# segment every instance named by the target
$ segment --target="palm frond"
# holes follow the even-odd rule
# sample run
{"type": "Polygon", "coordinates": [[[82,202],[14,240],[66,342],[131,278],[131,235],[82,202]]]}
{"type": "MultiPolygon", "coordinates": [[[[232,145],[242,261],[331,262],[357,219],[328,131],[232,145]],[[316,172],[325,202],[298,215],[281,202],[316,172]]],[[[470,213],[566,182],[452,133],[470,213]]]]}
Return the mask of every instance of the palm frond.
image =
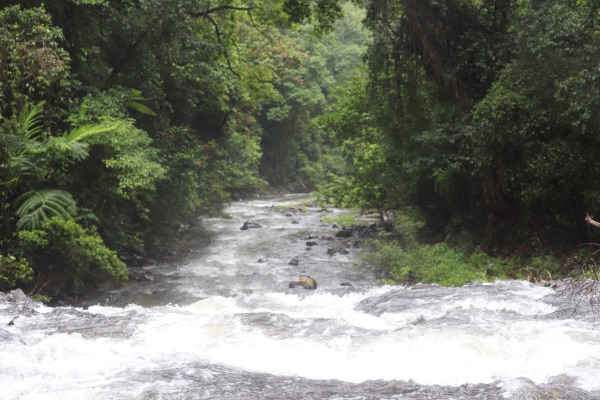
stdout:
{"type": "Polygon", "coordinates": [[[77,208],[76,203],[70,193],[62,190],[49,189],[49,190],[32,191],[22,194],[16,201],[17,207],[16,214],[19,218],[16,225],[18,230],[31,230],[40,229],[41,225],[47,220],[55,216],[58,216],[65,219],[71,219],[75,217],[77,213],[77,208]]]}

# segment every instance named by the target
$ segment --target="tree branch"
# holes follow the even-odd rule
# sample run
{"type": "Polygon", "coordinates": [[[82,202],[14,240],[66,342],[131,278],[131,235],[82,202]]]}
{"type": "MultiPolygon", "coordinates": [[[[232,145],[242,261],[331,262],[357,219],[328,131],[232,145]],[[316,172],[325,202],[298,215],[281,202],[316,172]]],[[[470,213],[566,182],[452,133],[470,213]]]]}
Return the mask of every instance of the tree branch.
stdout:
{"type": "Polygon", "coordinates": [[[188,12],[188,15],[194,17],[204,18],[209,17],[209,14],[225,10],[242,11],[250,11],[254,8],[250,7],[240,7],[228,5],[222,5],[212,8],[210,8],[204,11],[200,12],[188,12]]]}
{"type": "Polygon", "coordinates": [[[207,15],[204,17],[207,18],[212,24],[215,30],[215,33],[217,37],[218,41],[222,48],[228,67],[229,70],[235,75],[239,77],[239,75],[233,68],[230,61],[229,56],[227,52],[226,47],[223,43],[220,31],[218,25],[214,19],[211,16],[207,15]]]}

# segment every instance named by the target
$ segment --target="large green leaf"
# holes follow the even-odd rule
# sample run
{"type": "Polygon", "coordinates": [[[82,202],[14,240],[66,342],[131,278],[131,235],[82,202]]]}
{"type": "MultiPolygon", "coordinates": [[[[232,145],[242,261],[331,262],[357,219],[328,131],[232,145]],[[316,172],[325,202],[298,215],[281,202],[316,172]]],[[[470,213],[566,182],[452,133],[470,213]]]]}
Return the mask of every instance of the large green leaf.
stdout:
{"type": "Polygon", "coordinates": [[[70,219],[74,218],[77,212],[77,208],[76,203],[70,193],[62,190],[51,190],[30,191],[24,194],[19,197],[16,202],[18,206],[16,213],[19,218],[17,222],[17,230],[34,230],[39,229],[44,222],[52,217],[57,216],[66,219],[70,219]]]}

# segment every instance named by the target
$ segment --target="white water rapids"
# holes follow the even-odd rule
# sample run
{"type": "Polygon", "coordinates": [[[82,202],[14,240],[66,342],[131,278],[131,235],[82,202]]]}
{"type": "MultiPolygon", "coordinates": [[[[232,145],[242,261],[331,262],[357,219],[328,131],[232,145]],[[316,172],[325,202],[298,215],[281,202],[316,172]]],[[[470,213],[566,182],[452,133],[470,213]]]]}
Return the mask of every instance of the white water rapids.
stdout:
{"type": "MultiPolygon", "coordinates": [[[[600,330],[596,321],[583,310],[573,313],[572,303],[556,296],[553,289],[520,281],[507,281],[454,288],[427,286],[408,288],[376,285],[373,276],[354,267],[356,238],[340,239],[333,236],[339,230],[321,221],[323,216],[317,208],[295,206],[301,195],[235,203],[227,209],[233,218],[204,220],[193,251],[169,263],[150,265],[132,270],[133,279],[123,288],[104,292],[79,307],[28,306],[11,327],[6,325],[25,305],[0,301],[0,400],[64,399],[315,399],[600,399],[600,330]],[[289,282],[301,274],[308,274],[318,281],[318,290],[288,289],[289,282]],[[240,230],[247,219],[260,224],[262,228],[240,230]]],[[[342,211],[330,210],[330,217],[342,211]]]]}

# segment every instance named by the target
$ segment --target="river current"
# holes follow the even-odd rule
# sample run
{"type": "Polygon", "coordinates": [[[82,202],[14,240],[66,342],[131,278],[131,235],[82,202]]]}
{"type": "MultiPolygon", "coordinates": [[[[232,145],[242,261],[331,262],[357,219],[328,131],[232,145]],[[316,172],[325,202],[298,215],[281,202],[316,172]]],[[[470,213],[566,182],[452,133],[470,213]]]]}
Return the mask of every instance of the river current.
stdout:
{"type": "MultiPolygon", "coordinates": [[[[572,297],[559,296],[553,288],[522,281],[503,281],[452,288],[430,285],[410,287],[380,286],[369,272],[358,269],[353,261],[361,248],[354,245],[363,238],[336,238],[340,229],[322,221],[325,214],[303,203],[307,196],[284,196],[234,203],[226,210],[232,218],[205,219],[190,240],[192,250],[170,261],[132,269],[132,278],[124,287],[103,291],[76,307],[58,307],[0,301],[0,400],[67,399],[79,400],[136,399],[308,400],[443,399],[600,399],[600,327],[593,308],[588,310],[584,292],[575,308],[572,297]],[[309,275],[319,283],[316,290],[287,287],[298,275],[309,275]],[[247,220],[259,224],[260,228],[240,229],[247,220]],[[20,313],[12,326],[7,323],[20,313]]],[[[332,217],[344,211],[330,209],[325,215],[332,217]]]]}

